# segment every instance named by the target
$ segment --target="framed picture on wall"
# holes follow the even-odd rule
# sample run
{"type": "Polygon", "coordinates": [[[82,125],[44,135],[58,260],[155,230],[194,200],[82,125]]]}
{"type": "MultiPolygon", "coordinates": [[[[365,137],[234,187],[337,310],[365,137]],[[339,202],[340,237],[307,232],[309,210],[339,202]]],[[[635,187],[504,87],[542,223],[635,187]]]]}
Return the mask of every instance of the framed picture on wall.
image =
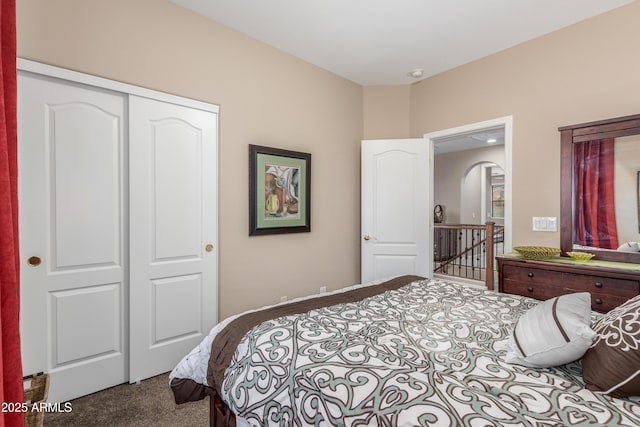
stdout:
{"type": "Polygon", "coordinates": [[[249,235],[278,234],[287,233],[310,232],[311,168],[311,154],[275,148],[253,145],[249,145],[249,235]]]}

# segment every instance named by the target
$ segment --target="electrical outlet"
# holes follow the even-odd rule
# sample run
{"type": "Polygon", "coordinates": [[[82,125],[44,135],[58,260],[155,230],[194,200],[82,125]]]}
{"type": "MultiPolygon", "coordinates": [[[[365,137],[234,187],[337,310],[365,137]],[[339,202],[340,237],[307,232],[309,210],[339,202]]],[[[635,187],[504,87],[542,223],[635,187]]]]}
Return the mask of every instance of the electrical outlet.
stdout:
{"type": "Polygon", "coordinates": [[[281,296],[280,298],[280,302],[286,302],[288,298],[287,296],[281,296]]]}
{"type": "Polygon", "coordinates": [[[327,291],[327,290],[326,286],[321,286],[323,287],[320,287],[319,293],[322,294],[326,293],[327,291]]]}

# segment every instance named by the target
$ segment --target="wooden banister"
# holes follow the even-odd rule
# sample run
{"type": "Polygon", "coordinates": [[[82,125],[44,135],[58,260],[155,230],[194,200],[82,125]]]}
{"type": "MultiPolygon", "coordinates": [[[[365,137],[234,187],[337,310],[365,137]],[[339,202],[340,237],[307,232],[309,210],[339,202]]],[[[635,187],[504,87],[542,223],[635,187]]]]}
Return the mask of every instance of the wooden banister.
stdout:
{"type": "Polygon", "coordinates": [[[488,290],[494,290],[494,227],[495,223],[491,221],[486,221],[486,264],[485,281],[485,285],[488,290]]]}
{"type": "Polygon", "coordinates": [[[452,264],[470,252],[484,244],[485,246],[485,252],[484,256],[485,260],[485,285],[487,289],[494,290],[495,252],[495,236],[504,231],[504,226],[498,225],[491,221],[487,221],[484,225],[478,224],[435,224],[433,228],[452,229],[478,230],[485,231],[485,238],[462,250],[457,251],[456,255],[447,260],[439,265],[433,272],[444,271],[446,267],[452,264]]]}

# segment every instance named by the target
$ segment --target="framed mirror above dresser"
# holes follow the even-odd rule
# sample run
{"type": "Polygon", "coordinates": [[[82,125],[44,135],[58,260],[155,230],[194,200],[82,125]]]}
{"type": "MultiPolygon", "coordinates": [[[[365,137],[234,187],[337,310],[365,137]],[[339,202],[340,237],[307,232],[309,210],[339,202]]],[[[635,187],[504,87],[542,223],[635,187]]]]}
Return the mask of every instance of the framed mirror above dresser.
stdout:
{"type": "Polygon", "coordinates": [[[639,180],[640,176],[640,114],[560,127],[561,141],[561,183],[560,246],[563,253],[578,251],[595,254],[595,259],[635,263],[640,263],[640,224],[639,180]]]}

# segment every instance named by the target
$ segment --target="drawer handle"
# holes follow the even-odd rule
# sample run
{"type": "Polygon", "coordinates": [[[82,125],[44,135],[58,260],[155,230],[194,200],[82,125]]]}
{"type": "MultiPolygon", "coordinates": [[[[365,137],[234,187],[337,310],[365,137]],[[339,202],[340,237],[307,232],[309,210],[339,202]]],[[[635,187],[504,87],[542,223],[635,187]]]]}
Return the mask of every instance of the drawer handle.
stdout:
{"type": "Polygon", "coordinates": [[[595,304],[600,305],[603,303],[602,299],[598,298],[597,298],[594,300],[595,304]]]}
{"type": "Polygon", "coordinates": [[[596,288],[601,288],[603,287],[603,283],[599,282],[595,282],[595,284],[594,284],[596,288]]]}
{"type": "Polygon", "coordinates": [[[529,292],[533,292],[534,288],[533,290],[533,287],[528,287],[527,290],[529,292]]]}
{"type": "Polygon", "coordinates": [[[529,275],[527,276],[531,278],[535,275],[534,274],[533,272],[530,272],[526,275],[529,275]]]}

